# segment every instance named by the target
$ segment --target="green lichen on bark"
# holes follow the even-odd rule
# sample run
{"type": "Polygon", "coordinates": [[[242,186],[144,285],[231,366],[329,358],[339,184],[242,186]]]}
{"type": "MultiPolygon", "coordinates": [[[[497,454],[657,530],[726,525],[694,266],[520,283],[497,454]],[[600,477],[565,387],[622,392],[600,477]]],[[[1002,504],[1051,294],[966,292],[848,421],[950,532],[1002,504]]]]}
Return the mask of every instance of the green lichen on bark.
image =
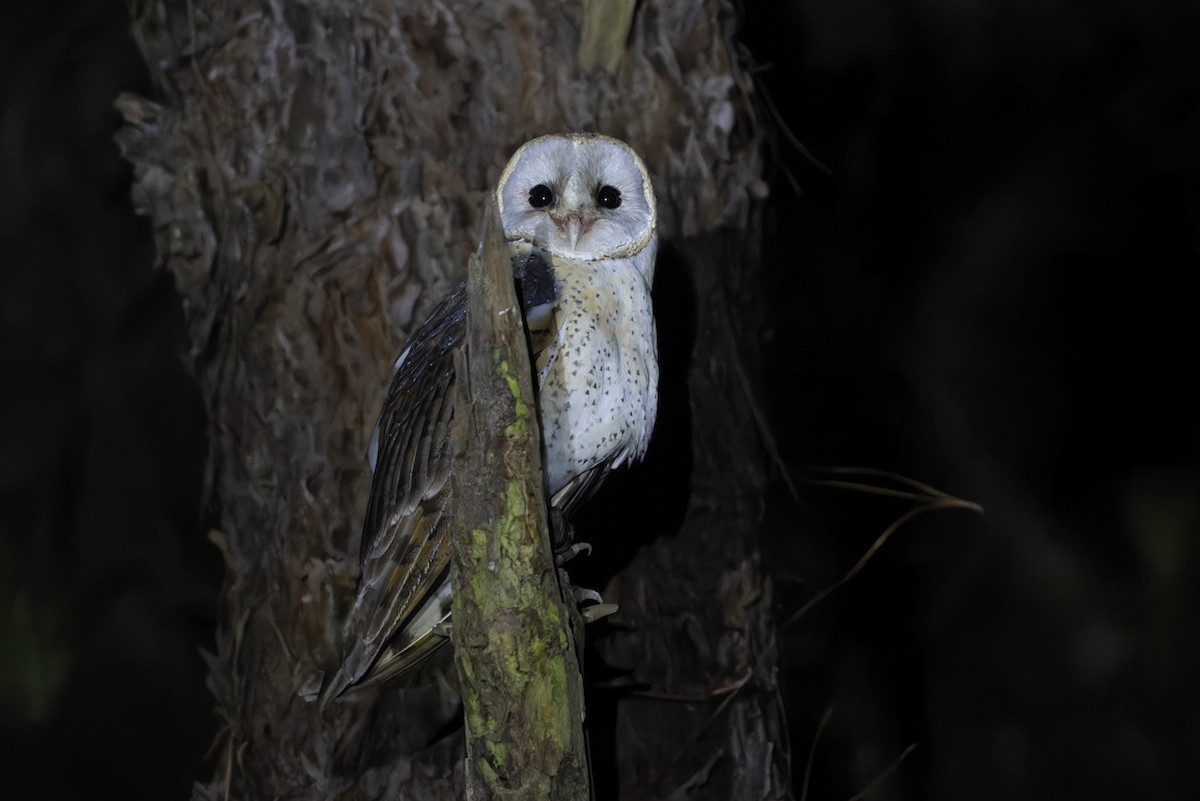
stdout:
{"type": "Polygon", "coordinates": [[[540,433],[535,415],[529,353],[508,259],[494,211],[488,212],[481,253],[472,258],[468,276],[469,296],[467,354],[459,372],[460,409],[470,410],[457,424],[466,426],[464,447],[454,474],[454,564],[453,637],[464,706],[467,747],[467,799],[577,799],[589,796],[587,761],[582,729],[583,711],[582,681],[550,547],[540,461],[540,433]]]}
{"type": "Polygon", "coordinates": [[[501,352],[498,348],[493,351],[493,356],[499,373],[512,396],[514,403],[513,412],[516,418],[505,427],[505,436],[510,439],[518,439],[527,436],[527,423],[530,413],[530,407],[526,402],[522,395],[520,383],[512,371],[509,362],[501,357],[501,352]]]}

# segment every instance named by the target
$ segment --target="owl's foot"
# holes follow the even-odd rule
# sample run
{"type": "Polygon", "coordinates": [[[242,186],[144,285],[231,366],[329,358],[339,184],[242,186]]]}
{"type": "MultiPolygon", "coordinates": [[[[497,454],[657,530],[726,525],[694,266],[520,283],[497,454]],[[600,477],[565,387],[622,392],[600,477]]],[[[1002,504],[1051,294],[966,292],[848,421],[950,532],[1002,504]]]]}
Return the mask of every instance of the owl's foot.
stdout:
{"type": "Polygon", "coordinates": [[[577,542],[570,545],[561,551],[555,553],[556,566],[561,567],[582,553],[590,554],[592,550],[590,543],[582,542],[577,542]]]}
{"type": "Polygon", "coordinates": [[[571,590],[573,597],[581,615],[586,623],[591,623],[615,613],[618,609],[618,605],[604,602],[602,597],[596,590],[572,585],[571,590]]]}
{"type": "MultiPolygon", "coordinates": [[[[559,568],[558,573],[561,586],[568,589],[580,616],[582,617],[585,623],[591,623],[613,614],[618,610],[618,604],[606,603],[598,591],[588,588],[575,585],[571,582],[565,569],[559,568]]],[[[581,544],[585,549],[590,550],[590,546],[581,544]]]]}
{"type": "Polygon", "coordinates": [[[613,614],[618,611],[619,607],[617,604],[607,603],[599,603],[580,608],[580,613],[586,623],[592,623],[613,614]]]}
{"type": "Polygon", "coordinates": [[[575,601],[582,609],[585,602],[589,602],[593,605],[603,604],[603,598],[596,590],[572,585],[571,590],[575,601]]]}
{"type": "Polygon", "coordinates": [[[599,593],[594,590],[590,590],[584,586],[577,586],[571,584],[571,595],[575,597],[575,606],[580,608],[580,615],[587,624],[591,624],[617,611],[617,603],[606,603],[599,593]]]}
{"type": "Polygon", "coordinates": [[[586,542],[575,542],[573,527],[557,507],[551,507],[550,513],[551,542],[561,581],[570,588],[574,601],[585,623],[590,623],[613,614],[619,607],[615,604],[605,603],[601,595],[595,590],[572,584],[566,571],[562,569],[565,564],[581,554],[590,554],[592,550],[591,544],[586,542]]]}

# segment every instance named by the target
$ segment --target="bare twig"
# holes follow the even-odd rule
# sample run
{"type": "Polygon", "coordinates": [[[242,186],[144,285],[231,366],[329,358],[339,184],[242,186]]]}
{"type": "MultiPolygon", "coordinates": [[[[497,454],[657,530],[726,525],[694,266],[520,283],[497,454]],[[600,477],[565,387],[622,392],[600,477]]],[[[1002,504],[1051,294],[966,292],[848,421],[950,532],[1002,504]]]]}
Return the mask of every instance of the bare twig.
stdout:
{"type": "Polygon", "coordinates": [[[913,519],[927,512],[949,509],[964,509],[983,515],[983,508],[977,503],[957,498],[918,481],[891,472],[867,468],[852,468],[835,467],[822,469],[828,472],[839,474],[857,474],[887,478],[919,490],[914,492],[855,482],[832,479],[810,479],[810,484],[850,490],[919,502],[921,505],[909,510],[894,521],[883,531],[853,567],[834,584],[817,592],[811,599],[784,621],[783,627],[791,626],[801,619],[810,610],[858,574],[896,531],[913,519]]]}

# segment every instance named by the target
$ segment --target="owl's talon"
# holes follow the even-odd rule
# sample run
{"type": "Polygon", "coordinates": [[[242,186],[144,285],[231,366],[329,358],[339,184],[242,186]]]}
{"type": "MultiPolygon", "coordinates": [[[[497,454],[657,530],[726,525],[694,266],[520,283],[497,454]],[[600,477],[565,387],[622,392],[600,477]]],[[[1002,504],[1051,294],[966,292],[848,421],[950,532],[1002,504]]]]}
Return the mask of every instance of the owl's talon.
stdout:
{"type": "Polygon", "coordinates": [[[617,604],[607,603],[598,603],[593,605],[581,608],[580,613],[586,623],[591,623],[611,615],[618,611],[619,607],[617,604]]]}
{"type": "Polygon", "coordinates": [[[579,542],[571,545],[562,551],[555,554],[556,565],[560,567],[582,553],[590,555],[592,551],[591,543],[579,542]]]}
{"type": "Polygon", "coordinates": [[[571,590],[575,601],[577,605],[581,605],[585,602],[591,602],[594,604],[603,604],[603,597],[595,590],[576,586],[572,586],[571,590]]]}

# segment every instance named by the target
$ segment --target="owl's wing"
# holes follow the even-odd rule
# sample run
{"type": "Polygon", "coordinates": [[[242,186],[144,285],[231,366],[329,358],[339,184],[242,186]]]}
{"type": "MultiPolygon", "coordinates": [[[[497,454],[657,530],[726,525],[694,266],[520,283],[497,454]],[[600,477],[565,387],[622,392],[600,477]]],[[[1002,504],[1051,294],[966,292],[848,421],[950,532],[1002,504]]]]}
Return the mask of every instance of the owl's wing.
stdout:
{"type": "Polygon", "coordinates": [[[406,672],[422,662],[447,640],[440,627],[449,618],[449,572],[450,550],[449,478],[456,451],[450,426],[455,406],[454,355],[464,338],[467,297],[465,283],[458,286],[414,333],[399,359],[372,438],[371,451],[374,474],[360,545],[361,572],[357,594],[344,628],[349,641],[342,665],[321,692],[325,703],[353,684],[376,681],[406,672]]]}

